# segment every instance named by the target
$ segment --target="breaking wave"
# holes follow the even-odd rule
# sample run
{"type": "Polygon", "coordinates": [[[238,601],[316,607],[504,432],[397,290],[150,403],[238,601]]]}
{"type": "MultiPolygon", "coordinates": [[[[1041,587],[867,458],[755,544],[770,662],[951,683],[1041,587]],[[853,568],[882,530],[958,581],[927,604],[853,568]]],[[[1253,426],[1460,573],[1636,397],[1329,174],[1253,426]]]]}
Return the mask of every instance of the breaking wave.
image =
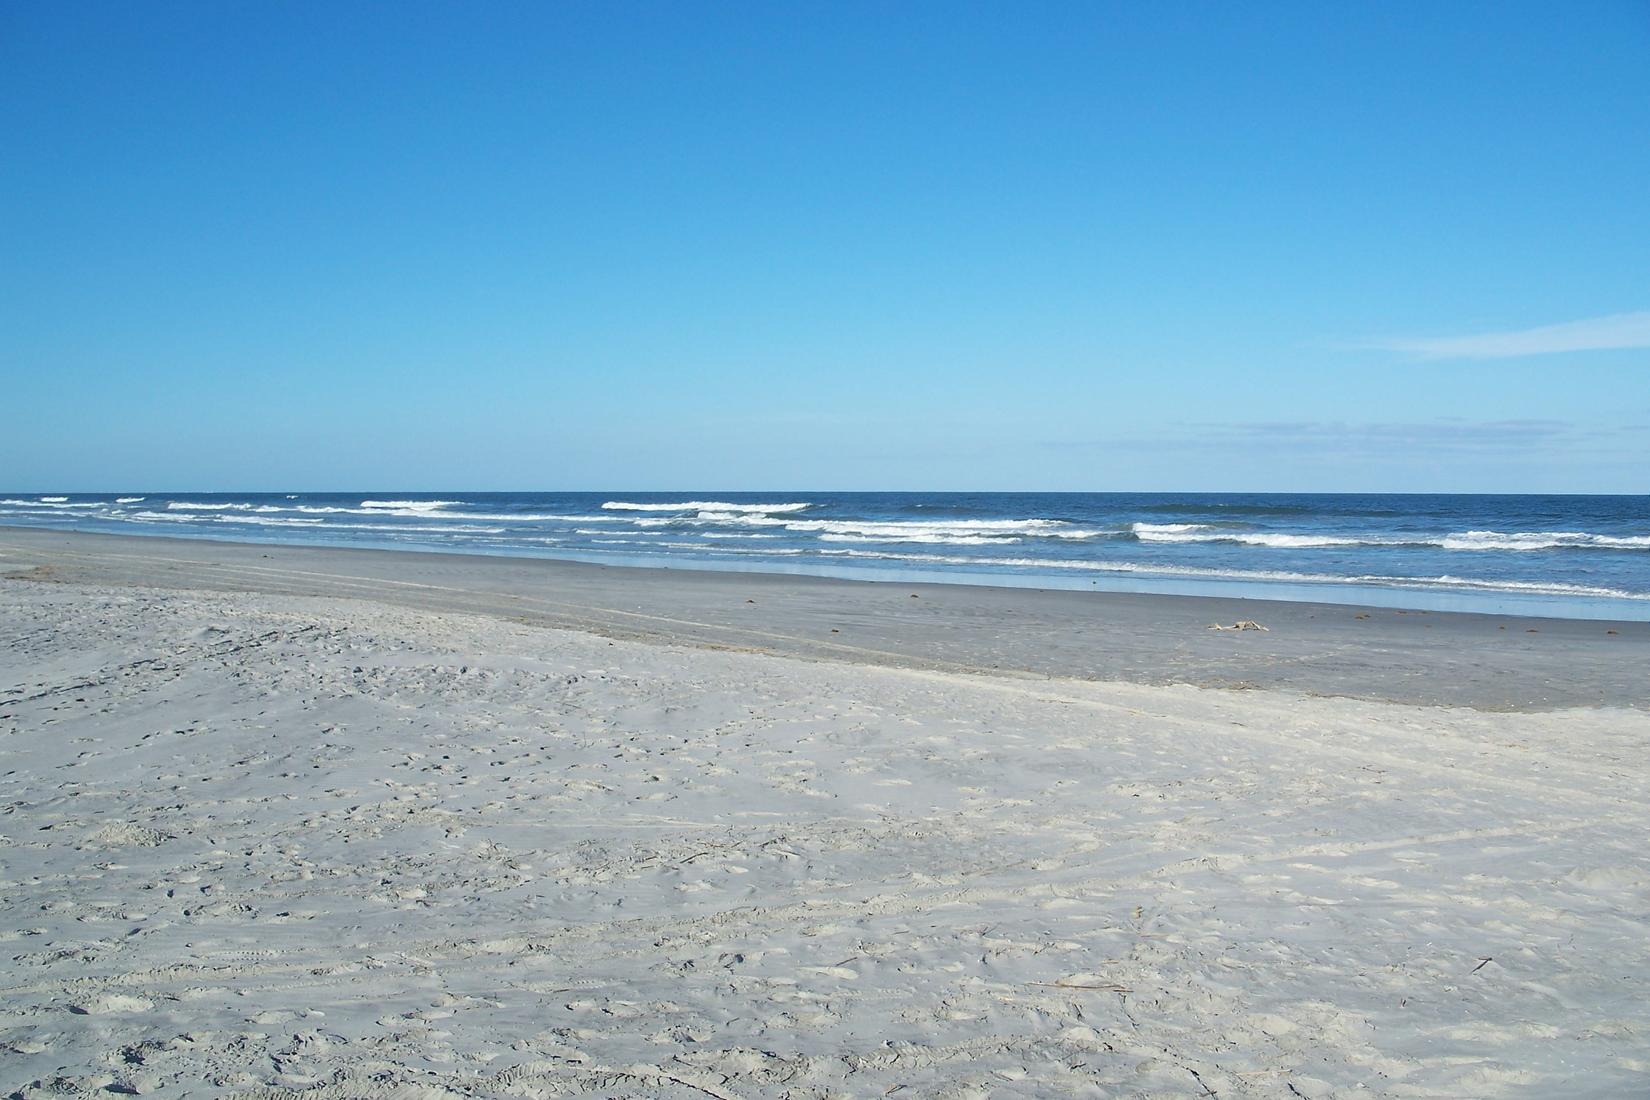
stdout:
{"type": "Polygon", "coordinates": [[[490,552],[622,555],[635,562],[815,569],[852,561],[860,569],[990,573],[1033,584],[1058,577],[1128,576],[1225,580],[1247,584],[1242,595],[1266,595],[1269,585],[1356,585],[1397,589],[1643,601],[1650,598],[1650,498],[1158,498],[1068,494],[899,494],[777,493],[731,501],[716,492],[636,499],[589,493],[466,494],[467,499],[349,494],[183,494],[94,498],[69,494],[15,493],[0,499],[0,523],[277,541],[418,545],[438,549],[485,549],[490,552]]]}
{"type": "Polygon", "coordinates": [[[1468,531],[1447,536],[1437,544],[1450,550],[1504,550],[1527,551],[1565,548],[1650,549],[1650,535],[1638,536],[1614,536],[1582,532],[1550,531],[1522,532],[1468,531]]]}
{"type": "Polygon", "coordinates": [[[608,501],[601,504],[601,509],[617,511],[664,512],[708,512],[770,514],[794,513],[803,511],[812,506],[809,502],[766,504],[744,504],[715,501],[697,501],[669,502],[667,503],[616,501],[608,501]]]}
{"type": "Polygon", "coordinates": [[[360,507],[367,509],[377,510],[392,509],[413,512],[427,512],[441,510],[466,504],[464,501],[440,500],[416,500],[396,501],[362,500],[360,507]]]}
{"type": "Polygon", "coordinates": [[[1541,531],[1519,532],[1469,531],[1435,536],[1400,534],[1361,537],[1235,530],[1200,524],[1134,524],[1131,529],[1138,540],[1151,543],[1223,543],[1282,548],[1353,547],[1432,547],[1455,551],[1530,551],[1560,549],[1592,549],[1629,550],[1650,549],[1650,536],[1618,536],[1572,531],[1541,531]]]}

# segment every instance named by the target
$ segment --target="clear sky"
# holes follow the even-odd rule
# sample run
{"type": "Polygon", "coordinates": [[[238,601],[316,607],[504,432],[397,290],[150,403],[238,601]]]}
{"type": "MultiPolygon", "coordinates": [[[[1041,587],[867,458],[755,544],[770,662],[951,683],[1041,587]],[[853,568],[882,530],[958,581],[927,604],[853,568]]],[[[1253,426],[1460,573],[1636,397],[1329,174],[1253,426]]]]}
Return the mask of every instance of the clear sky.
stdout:
{"type": "Polygon", "coordinates": [[[11,3],[0,4],[0,489],[958,489],[1650,492],[1650,3],[893,4],[11,3]]]}

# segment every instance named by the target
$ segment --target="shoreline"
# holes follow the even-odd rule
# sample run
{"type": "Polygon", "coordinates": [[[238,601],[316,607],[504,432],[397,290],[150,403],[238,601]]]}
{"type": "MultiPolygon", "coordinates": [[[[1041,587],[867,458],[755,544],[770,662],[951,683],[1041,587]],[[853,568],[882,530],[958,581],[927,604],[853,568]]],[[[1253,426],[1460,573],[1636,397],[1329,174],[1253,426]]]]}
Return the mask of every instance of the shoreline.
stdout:
{"type": "Polygon", "coordinates": [[[1582,706],[1650,707],[1650,690],[1634,672],[1650,661],[1650,623],[1397,609],[1261,599],[829,578],[805,575],[596,564],[548,558],[250,543],[0,526],[0,575],[87,584],[365,599],[418,610],[463,612],[620,638],[884,666],[1009,675],[1283,691],[1482,710],[1546,710],[1582,706]],[[1266,631],[1214,631],[1211,624],[1258,621],[1266,631]]]}
{"type": "Polygon", "coordinates": [[[452,492],[453,499],[396,499],[398,494],[201,493],[147,503],[149,495],[75,501],[61,496],[1,499],[0,523],[48,530],[248,543],[542,558],[634,567],[810,575],[862,580],[1186,595],[1606,621],[1650,621],[1650,580],[1639,569],[1650,559],[1620,560],[1605,552],[1599,567],[1560,549],[1561,558],[1524,552],[1564,547],[1627,551],[1645,544],[1613,514],[1573,516],[1574,531],[1547,530],[1554,517],[1530,509],[1548,497],[1517,498],[1519,506],[1490,507],[1482,497],[1440,496],[1406,523],[1371,526],[1366,496],[1262,494],[1227,500],[1136,499],[1141,494],[1077,494],[1070,509],[1051,494],[965,496],[947,515],[936,500],[913,502],[903,494],[765,493],[821,498],[804,502],[654,500],[670,494],[452,492]],[[1070,538],[1097,549],[1072,554],[1059,550],[1070,538]],[[1312,549],[1334,547],[1327,560],[1312,549]]]}

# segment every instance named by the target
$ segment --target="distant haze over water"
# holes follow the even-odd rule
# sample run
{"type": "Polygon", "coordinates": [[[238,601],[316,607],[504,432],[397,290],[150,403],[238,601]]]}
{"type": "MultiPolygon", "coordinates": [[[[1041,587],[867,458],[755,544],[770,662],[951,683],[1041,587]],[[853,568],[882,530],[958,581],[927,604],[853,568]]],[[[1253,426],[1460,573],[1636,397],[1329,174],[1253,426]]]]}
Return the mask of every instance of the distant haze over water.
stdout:
{"type": "Polygon", "coordinates": [[[6,495],[0,499],[0,524],[270,542],[419,549],[567,558],[596,562],[1086,589],[1150,591],[1361,603],[1407,607],[1650,620],[1650,497],[1596,496],[707,492],[697,493],[131,493],[6,495]]]}

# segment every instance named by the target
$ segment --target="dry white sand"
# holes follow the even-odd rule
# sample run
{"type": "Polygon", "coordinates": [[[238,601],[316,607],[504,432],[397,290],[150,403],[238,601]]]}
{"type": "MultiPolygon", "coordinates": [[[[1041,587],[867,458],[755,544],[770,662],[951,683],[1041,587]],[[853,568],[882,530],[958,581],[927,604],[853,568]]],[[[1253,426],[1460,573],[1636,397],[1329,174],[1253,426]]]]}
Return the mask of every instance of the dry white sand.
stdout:
{"type": "Polygon", "coordinates": [[[824,1096],[1619,1097],[1650,1093],[1650,714],[1626,708],[1495,713],[1301,695],[949,674],[650,644],[373,602],[0,581],[0,1092],[25,1097],[155,1091],[162,1096],[824,1096]]]}

